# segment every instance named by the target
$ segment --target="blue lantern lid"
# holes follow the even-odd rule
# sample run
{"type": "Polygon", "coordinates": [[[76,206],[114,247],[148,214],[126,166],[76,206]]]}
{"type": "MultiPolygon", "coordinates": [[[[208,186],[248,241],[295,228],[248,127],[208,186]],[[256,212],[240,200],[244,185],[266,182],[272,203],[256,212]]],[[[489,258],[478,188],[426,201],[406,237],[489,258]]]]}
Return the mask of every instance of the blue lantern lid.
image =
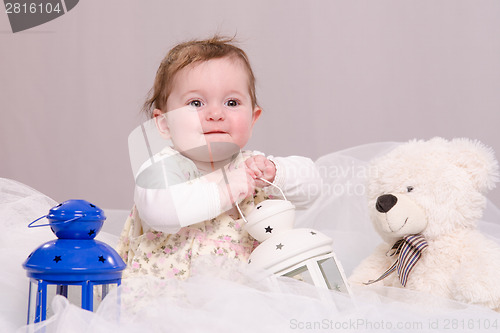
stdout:
{"type": "Polygon", "coordinates": [[[68,200],[50,209],[49,214],[41,217],[27,225],[30,227],[40,227],[49,225],[58,238],[63,239],[93,239],[101,229],[106,218],[103,211],[98,207],[87,201],[83,200],[68,200]],[[34,224],[42,218],[47,218],[50,224],[34,224]]]}
{"type": "Polygon", "coordinates": [[[103,242],[93,239],[100,230],[105,219],[104,212],[96,206],[84,200],[68,200],[52,208],[46,216],[49,220],[49,224],[39,225],[33,225],[38,219],[30,223],[30,227],[44,226],[49,225],[58,238],[45,243],[40,246],[31,253],[23,264],[29,277],[57,282],[70,281],[101,281],[119,279],[126,266],[122,259],[114,249],[103,242]]]}
{"type": "Polygon", "coordinates": [[[115,250],[108,245],[100,241],[94,240],[57,239],[45,243],[36,249],[31,253],[23,264],[28,276],[33,278],[51,281],[87,281],[85,280],[100,281],[111,280],[121,278],[121,274],[126,266],[122,259],[115,250]]]}
{"type": "Polygon", "coordinates": [[[96,221],[105,220],[106,218],[104,214],[104,211],[95,205],[85,200],[68,200],[50,209],[49,212],[48,218],[57,221],[63,221],[77,217],[81,221],[96,221]]]}

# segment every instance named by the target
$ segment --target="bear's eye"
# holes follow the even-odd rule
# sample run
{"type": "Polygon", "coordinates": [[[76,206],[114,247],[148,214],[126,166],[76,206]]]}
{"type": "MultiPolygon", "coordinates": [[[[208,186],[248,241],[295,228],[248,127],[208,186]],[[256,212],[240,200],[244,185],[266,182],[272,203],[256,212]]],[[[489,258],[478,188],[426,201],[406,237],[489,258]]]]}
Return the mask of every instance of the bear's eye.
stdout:
{"type": "Polygon", "coordinates": [[[407,186],[407,192],[411,192],[415,189],[414,188],[413,186],[407,186]]]}

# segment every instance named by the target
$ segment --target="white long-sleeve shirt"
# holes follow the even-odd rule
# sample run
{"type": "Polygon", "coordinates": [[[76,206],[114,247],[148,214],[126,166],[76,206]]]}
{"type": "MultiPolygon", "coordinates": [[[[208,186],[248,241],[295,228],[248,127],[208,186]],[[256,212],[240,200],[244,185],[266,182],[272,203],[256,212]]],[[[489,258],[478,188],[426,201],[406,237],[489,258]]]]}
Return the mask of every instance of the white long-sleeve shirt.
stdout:
{"type": "MultiPolygon", "coordinates": [[[[155,163],[146,163],[139,172],[136,181],[134,200],[145,230],[150,229],[172,234],[177,232],[180,228],[214,218],[229,208],[224,206],[220,199],[221,188],[214,179],[224,180],[223,168],[216,170],[208,174],[204,174],[198,170],[192,161],[172,149],[166,149],[157,155],[155,163]]],[[[307,207],[315,200],[321,184],[321,179],[312,160],[301,156],[279,157],[267,157],[276,165],[276,175],[273,183],[283,191],[287,199],[293,203],[297,209],[302,209],[307,207]]],[[[281,197],[281,192],[273,186],[268,186],[264,188],[265,194],[281,197]]],[[[259,152],[244,152],[243,154],[248,156],[264,154],[259,152]]],[[[244,173],[244,168],[239,169],[244,173]]]]}

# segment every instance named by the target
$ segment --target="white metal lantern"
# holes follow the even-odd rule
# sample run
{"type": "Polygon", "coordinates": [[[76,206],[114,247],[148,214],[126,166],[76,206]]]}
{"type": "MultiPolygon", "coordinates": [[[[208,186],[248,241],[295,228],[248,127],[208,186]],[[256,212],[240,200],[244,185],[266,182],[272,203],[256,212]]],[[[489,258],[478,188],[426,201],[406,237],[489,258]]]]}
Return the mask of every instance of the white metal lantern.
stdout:
{"type": "Polygon", "coordinates": [[[336,258],[333,249],[333,239],[316,230],[308,228],[301,228],[293,229],[295,214],[295,206],[287,200],[283,192],[284,200],[269,199],[262,202],[251,212],[244,219],[247,223],[245,227],[250,234],[261,243],[250,255],[248,264],[255,268],[267,270],[277,275],[291,277],[314,285],[318,287],[330,289],[349,294],[350,292],[344,272],[340,263],[336,258]]]}

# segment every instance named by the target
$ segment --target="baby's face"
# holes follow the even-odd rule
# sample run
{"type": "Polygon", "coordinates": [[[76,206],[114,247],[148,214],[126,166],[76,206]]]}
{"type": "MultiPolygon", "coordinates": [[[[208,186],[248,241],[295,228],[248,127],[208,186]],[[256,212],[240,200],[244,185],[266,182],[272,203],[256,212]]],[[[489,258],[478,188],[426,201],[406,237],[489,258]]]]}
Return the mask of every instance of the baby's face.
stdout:
{"type": "Polygon", "coordinates": [[[166,109],[166,118],[169,133],[175,148],[180,152],[212,142],[225,142],[234,144],[241,148],[245,146],[251,136],[252,129],[261,112],[260,108],[252,106],[248,83],[248,76],[246,70],[239,60],[226,57],[193,64],[179,71],[174,78],[173,88],[168,98],[166,109]]]}

